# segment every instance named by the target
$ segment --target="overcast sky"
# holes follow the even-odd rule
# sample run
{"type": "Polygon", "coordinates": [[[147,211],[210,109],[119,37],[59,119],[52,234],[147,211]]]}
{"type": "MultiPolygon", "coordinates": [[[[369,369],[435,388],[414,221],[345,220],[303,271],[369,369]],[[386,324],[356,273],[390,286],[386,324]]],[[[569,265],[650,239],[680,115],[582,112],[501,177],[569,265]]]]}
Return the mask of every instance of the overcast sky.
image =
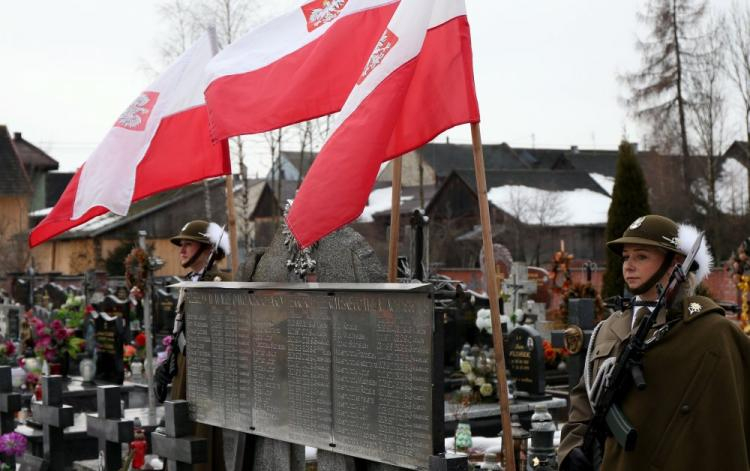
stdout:
{"type": "MultiPolygon", "coordinates": [[[[637,13],[645,1],[567,0],[510,1],[506,0],[466,0],[472,33],[476,82],[482,118],[481,126],[484,143],[506,142],[513,146],[602,148],[615,149],[625,132],[631,140],[640,141],[641,133],[620,102],[627,91],[617,80],[618,75],[637,67],[640,59],[635,49],[636,35],[644,30],[637,20],[637,13]]],[[[71,171],[82,164],[119,115],[152,80],[143,65],[158,63],[157,49],[166,25],[157,10],[158,1],[134,0],[123,2],[68,0],[4,1],[0,24],[0,122],[48,152],[61,163],[61,170],[71,171]]],[[[438,141],[470,143],[469,126],[460,126],[439,137],[438,141]]],[[[280,14],[302,0],[272,0],[280,14]]],[[[731,0],[709,0],[711,7],[726,8],[731,0]]],[[[267,164],[261,161],[253,167],[262,170],[267,164]]]]}

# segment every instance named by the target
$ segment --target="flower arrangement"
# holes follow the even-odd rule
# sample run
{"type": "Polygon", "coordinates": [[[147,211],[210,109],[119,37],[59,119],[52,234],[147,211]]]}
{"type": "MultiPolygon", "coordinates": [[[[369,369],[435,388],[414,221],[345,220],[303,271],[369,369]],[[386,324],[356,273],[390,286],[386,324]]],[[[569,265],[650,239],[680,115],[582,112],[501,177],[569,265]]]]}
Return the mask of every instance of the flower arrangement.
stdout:
{"type": "Polygon", "coordinates": [[[0,435],[0,453],[6,457],[5,461],[0,462],[0,471],[9,471],[15,469],[15,466],[11,467],[12,465],[5,463],[9,457],[20,457],[25,453],[28,444],[27,439],[24,435],[16,432],[10,432],[0,435]]]}
{"type": "Polygon", "coordinates": [[[543,340],[543,346],[545,363],[548,367],[552,368],[556,368],[559,364],[570,356],[569,351],[565,348],[554,348],[548,340],[543,340]]]}
{"type": "Polygon", "coordinates": [[[460,363],[460,371],[463,374],[469,390],[464,390],[464,394],[468,392],[472,402],[477,402],[485,398],[491,398],[495,390],[494,382],[495,374],[495,361],[493,356],[489,350],[481,350],[477,347],[473,350],[474,355],[469,355],[462,351],[460,363]]]}
{"type": "Polygon", "coordinates": [[[741,242],[736,251],[733,251],[730,258],[727,263],[725,268],[732,276],[732,280],[736,285],[741,294],[741,311],[739,317],[740,326],[746,334],[750,335],[750,256],[747,255],[750,250],[750,237],[741,242]]]}
{"type": "Polygon", "coordinates": [[[0,364],[6,365],[12,363],[14,359],[15,354],[17,350],[16,345],[10,340],[6,340],[0,344],[0,364]]]}
{"type": "Polygon", "coordinates": [[[82,350],[85,344],[85,340],[74,335],[75,331],[73,328],[65,326],[60,319],[53,319],[48,323],[39,318],[34,315],[32,309],[25,313],[25,319],[28,325],[32,328],[33,348],[34,353],[41,361],[46,360],[49,362],[59,362],[66,352],[71,358],[75,358],[82,350]]]}

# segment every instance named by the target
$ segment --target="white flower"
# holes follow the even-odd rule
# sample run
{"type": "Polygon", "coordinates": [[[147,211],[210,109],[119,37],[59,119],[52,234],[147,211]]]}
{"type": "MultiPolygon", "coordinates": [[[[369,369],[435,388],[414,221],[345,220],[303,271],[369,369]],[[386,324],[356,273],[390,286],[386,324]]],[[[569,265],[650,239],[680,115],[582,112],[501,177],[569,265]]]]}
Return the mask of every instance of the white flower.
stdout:
{"type": "Polygon", "coordinates": [[[476,378],[475,383],[477,386],[481,386],[486,383],[486,382],[485,378],[480,376],[476,378]]]}
{"type": "Polygon", "coordinates": [[[471,364],[467,361],[463,360],[461,360],[460,365],[460,369],[462,373],[467,374],[471,373],[472,372],[472,368],[471,364]]]}
{"type": "Polygon", "coordinates": [[[490,396],[493,392],[493,387],[491,383],[485,383],[480,386],[480,387],[479,391],[482,396],[486,397],[490,396]]]}
{"type": "Polygon", "coordinates": [[[473,384],[476,378],[476,375],[473,373],[468,373],[467,375],[466,373],[466,378],[469,382],[473,384]]]}

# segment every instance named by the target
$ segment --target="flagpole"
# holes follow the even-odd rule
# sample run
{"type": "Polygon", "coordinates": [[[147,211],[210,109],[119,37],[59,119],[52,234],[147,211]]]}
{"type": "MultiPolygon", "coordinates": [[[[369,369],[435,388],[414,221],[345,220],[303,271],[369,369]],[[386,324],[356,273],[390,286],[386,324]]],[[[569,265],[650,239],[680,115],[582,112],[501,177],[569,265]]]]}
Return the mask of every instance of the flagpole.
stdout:
{"type": "Polygon", "coordinates": [[[397,267],[398,245],[400,229],[400,199],[401,185],[402,163],[402,156],[392,160],[392,195],[391,210],[388,265],[388,282],[393,283],[397,281],[397,267]]]}
{"type": "MultiPolygon", "coordinates": [[[[231,271],[233,276],[238,276],[239,272],[239,257],[236,224],[236,215],[234,201],[234,191],[233,176],[231,170],[231,160],[230,161],[230,171],[225,180],[227,216],[227,229],[230,240],[230,249],[231,271]]],[[[207,28],[211,44],[212,55],[217,55],[219,48],[216,30],[214,26],[210,26],[207,28]]],[[[224,139],[222,143],[226,152],[229,153],[229,144],[228,139],[224,139]]],[[[227,159],[232,159],[228,154],[227,159]]]]}
{"type": "Polygon", "coordinates": [[[236,278],[239,274],[239,259],[238,244],[236,226],[236,215],[234,201],[234,191],[233,176],[230,170],[230,174],[226,176],[226,193],[227,219],[228,231],[230,240],[231,256],[230,254],[232,276],[236,278]]]}
{"type": "Polygon", "coordinates": [[[471,129],[473,150],[482,232],[485,270],[484,277],[486,282],[491,312],[491,318],[498,390],[499,403],[501,413],[504,453],[506,461],[506,471],[516,471],[513,451],[513,444],[510,412],[509,407],[508,392],[500,318],[499,299],[495,268],[494,251],[492,242],[491,227],[485,170],[479,123],[471,123],[471,129]]]}

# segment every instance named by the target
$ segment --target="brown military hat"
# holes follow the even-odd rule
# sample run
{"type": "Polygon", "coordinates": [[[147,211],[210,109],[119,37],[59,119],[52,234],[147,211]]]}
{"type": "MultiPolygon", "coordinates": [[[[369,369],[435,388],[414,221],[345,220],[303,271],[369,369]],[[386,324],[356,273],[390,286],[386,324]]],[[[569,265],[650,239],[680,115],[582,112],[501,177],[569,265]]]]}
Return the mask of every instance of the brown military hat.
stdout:
{"type": "Polygon", "coordinates": [[[179,246],[183,240],[187,240],[209,245],[212,244],[208,237],[208,230],[209,222],[202,220],[195,220],[189,222],[184,225],[178,234],[170,239],[172,243],[179,246]]]}
{"type": "Polygon", "coordinates": [[[621,237],[607,243],[607,246],[614,252],[621,255],[624,244],[638,244],[658,247],[674,253],[685,255],[682,250],[678,247],[678,225],[670,219],[659,215],[647,215],[638,218],[627,228],[621,237]]]}

